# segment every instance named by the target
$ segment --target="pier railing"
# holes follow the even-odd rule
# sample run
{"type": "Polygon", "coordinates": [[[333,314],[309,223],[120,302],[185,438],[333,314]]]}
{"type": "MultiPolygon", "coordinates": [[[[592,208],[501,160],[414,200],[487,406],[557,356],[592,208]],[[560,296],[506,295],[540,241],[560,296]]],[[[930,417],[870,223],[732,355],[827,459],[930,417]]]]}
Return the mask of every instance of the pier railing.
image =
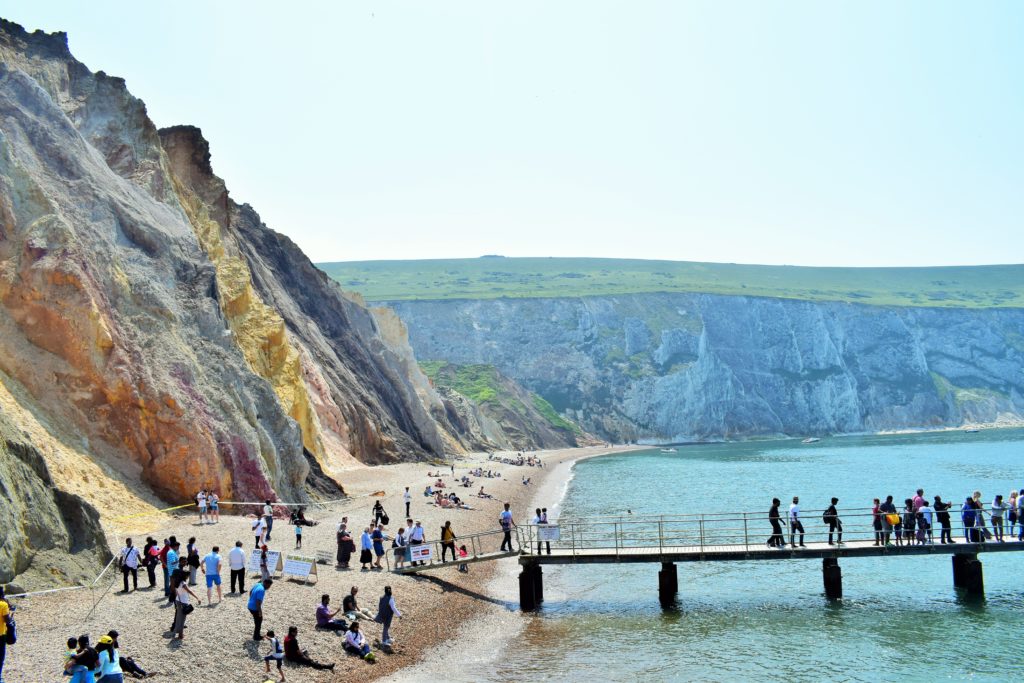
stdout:
{"type": "MultiPolygon", "coordinates": [[[[538,544],[572,552],[600,550],[627,554],[631,548],[711,551],[726,549],[762,549],[775,543],[781,546],[818,543],[840,542],[838,526],[834,531],[822,518],[825,510],[801,510],[798,519],[804,530],[793,530],[787,510],[780,508],[779,535],[772,539],[773,530],[766,512],[708,513],[681,515],[596,517],[591,519],[565,519],[546,525],[521,525],[516,529],[520,545],[526,553],[538,553],[538,544]],[[551,536],[557,526],[558,540],[544,540],[551,536]]],[[[861,509],[837,509],[842,543],[908,545],[941,543],[943,526],[933,509],[931,527],[919,536],[920,519],[914,514],[912,528],[907,524],[906,511],[877,514],[861,509]]],[[[977,511],[975,527],[965,527],[959,510],[950,509],[949,536],[955,542],[998,542],[1001,536],[1006,542],[1017,541],[1022,528],[1019,523],[1011,526],[1005,516],[1000,522],[985,511],[977,511]]]]}

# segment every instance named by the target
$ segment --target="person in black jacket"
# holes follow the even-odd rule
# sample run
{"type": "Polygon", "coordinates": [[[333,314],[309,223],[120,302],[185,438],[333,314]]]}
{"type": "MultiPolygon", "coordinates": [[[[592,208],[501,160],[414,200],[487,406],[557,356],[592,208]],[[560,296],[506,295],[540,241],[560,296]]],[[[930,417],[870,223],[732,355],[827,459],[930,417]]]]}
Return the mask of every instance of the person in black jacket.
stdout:
{"type": "Polygon", "coordinates": [[[834,496],[831,500],[831,504],[826,510],[823,516],[823,521],[829,525],[828,545],[833,545],[833,532],[837,533],[836,543],[842,546],[842,526],[841,521],[838,516],[836,505],[840,500],[834,496]]]}
{"type": "Polygon", "coordinates": [[[768,547],[783,548],[785,545],[781,524],[781,520],[779,511],[780,499],[773,498],[771,507],[768,514],[769,520],[772,527],[772,533],[767,542],[768,547]]]}

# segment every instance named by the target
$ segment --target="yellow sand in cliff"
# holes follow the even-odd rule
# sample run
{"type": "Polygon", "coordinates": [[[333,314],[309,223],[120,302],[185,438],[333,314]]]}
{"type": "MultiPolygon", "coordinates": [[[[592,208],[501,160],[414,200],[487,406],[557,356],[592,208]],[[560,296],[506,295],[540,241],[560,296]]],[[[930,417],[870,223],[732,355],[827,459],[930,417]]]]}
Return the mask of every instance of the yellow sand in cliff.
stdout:
{"type": "MultiPolygon", "coordinates": [[[[80,437],[77,443],[70,434],[64,434],[52,424],[43,424],[27,406],[32,405],[32,400],[16,381],[0,371],[0,409],[26,436],[26,441],[32,444],[43,457],[56,487],[81,497],[96,507],[104,520],[117,516],[155,513],[158,508],[138,495],[126,483],[123,473],[109,473],[95,461],[93,452],[80,437]]],[[[118,530],[131,531],[131,524],[118,524],[118,530]]],[[[147,527],[151,526],[161,517],[147,517],[147,527]]]]}
{"type": "Polygon", "coordinates": [[[290,341],[282,318],[274,309],[264,303],[252,286],[249,268],[242,258],[228,253],[223,240],[220,225],[211,217],[204,202],[185,188],[175,179],[175,188],[199,241],[216,268],[218,287],[221,293],[221,306],[236,341],[253,371],[270,382],[284,409],[300,426],[304,447],[313,454],[322,467],[327,468],[322,430],[310,400],[302,373],[299,353],[290,341]]]}

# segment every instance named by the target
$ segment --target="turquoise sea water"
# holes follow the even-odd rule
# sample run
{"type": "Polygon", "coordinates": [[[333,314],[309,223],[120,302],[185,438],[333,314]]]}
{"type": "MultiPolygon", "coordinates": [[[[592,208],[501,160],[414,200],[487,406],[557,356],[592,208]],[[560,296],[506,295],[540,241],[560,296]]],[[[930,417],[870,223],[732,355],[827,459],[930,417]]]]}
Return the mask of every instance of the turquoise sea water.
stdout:
{"type": "MultiPolygon", "coordinates": [[[[675,609],[662,610],[657,597],[657,564],[545,567],[545,605],[510,650],[485,676],[491,680],[561,681],[857,681],[1014,680],[1024,674],[1024,556],[1024,552],[982,554],[986,592],[983,603],[962,597],[953,587],[949,555],[842,560],[844,600],[830,603],[823,594],[820,560],[678,564],[679,592],[675,609]]],[[[563,518],[623,513],[650,514],[746,510],[767,511],[773,495],[784,501],[783,512],[792,496],[799,495],[805,509],[822,508],[833,494],[841,498],[840,507],[870,507],[872,498],[893,494],[898,503],[922,486],[928,495],[958,502],[975,489],[981,489],[987,506],[994,494],[1024,487],[1024,430],[988,430],[974,435],[960,432],[827,439],[810,446],[791,441],[685,446],[673,454],[647,451],[601,457],[578,463],[560,512],[563,518]]],[[[820,514],[804,519],[808,532],[821,528],[820,514]]]]}

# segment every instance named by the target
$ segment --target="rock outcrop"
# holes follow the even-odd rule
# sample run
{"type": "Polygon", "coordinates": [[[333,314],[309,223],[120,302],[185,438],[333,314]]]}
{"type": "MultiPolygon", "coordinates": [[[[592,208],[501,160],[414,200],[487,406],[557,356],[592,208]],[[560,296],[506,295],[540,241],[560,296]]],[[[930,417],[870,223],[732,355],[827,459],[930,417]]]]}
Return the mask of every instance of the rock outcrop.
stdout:
{"type": "MultiPolygon", "coordinates": [[[[124,509],[144,511],[190,499],[198,486],[214,486],[225,500],[295,500],[342,495],[341,465],[357,461],[372,463],[437,457],[449,439],[430,414],[429,385],[399,340],[384,341],[373,314],[317,270],[290,240],[266,227],[251,206],[235,203],[211,166],[208,146],[197,128],[181,126],[159,131],[120,79],[91,71],[70,55],[65,34],[28,33],[15,24],[0,20],[0,406],[12,433],[0,464],[0,479],[23,486],[32,499],[81,500],[86,520],[90,503],[104,517],[115,495],[124,509]]],[[[0,561],[0,581],[25,571],[29,547],[41,538],[57,552],[73,537],[93,551],[75,554],[84,564],[64,567],[69,578],[102,556],[100,538],[66,533],[57,516],[49,515],[39,529],[9,532],[0,561]]]]}
{"type": "Polygon", "coordinates": [[[676,441],[771,435],[805,435],[951,426],[974,423],[1019,423],[1024,417],[1024,309],[901,308],[749,297],[676,294],[638,294],[610,297],[425,301],[392,302],[392,307],[408,326],[411,344],[420,360],[443,360],[458,364],[489,363],[548,401],[588,431],[612,440],[676,441]]]}

